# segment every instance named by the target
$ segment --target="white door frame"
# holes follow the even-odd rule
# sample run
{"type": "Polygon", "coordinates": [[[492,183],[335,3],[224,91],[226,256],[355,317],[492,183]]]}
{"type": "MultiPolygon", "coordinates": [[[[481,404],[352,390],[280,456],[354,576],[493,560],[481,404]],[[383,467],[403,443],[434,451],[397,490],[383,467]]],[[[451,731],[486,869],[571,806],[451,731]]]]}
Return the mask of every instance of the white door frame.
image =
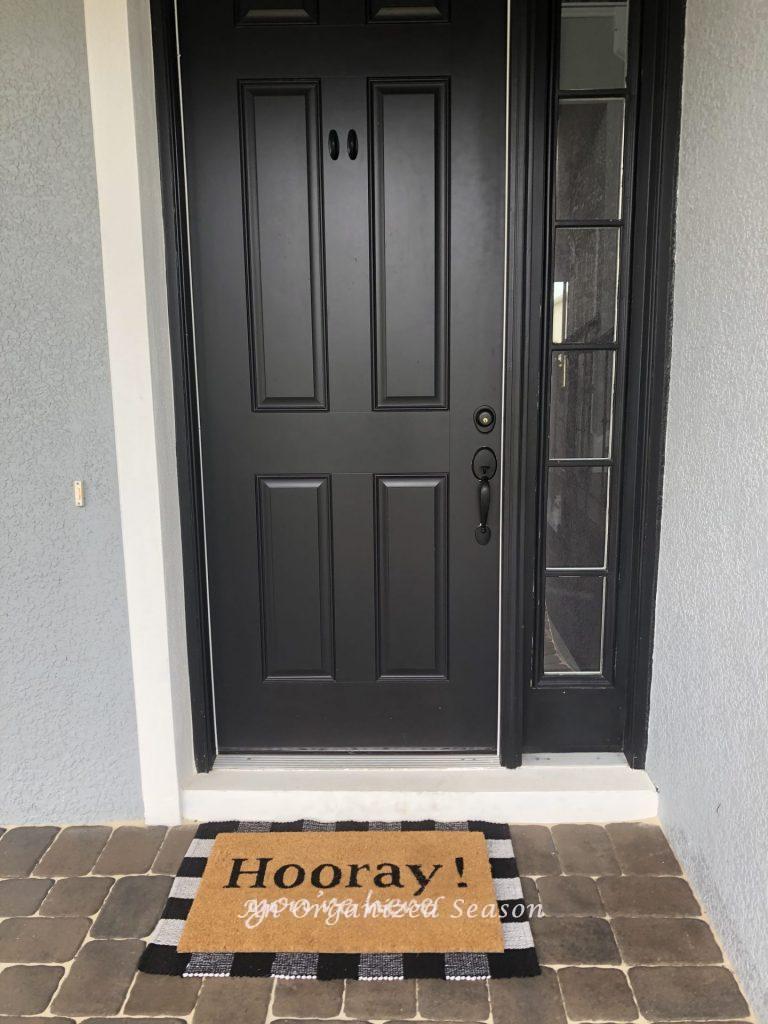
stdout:
{"type": "Polygon", "coordinates": [[[644,772],[632,772],[619,755],[531,757],[516,771],[488,768],[278,771],[218,769],[208,774],[197,774],[194,764],[170,338],[149,0],[83,0],[95,153],[118,480],[142,790],[146,822],[171,825],[187,817],[307,816],[344,817],[370,814],[371,805],[381,817],[465,817],[479,814],[508,821],[605,821],[655,816],[658,797],[644,772]]]}
{"type": "Polygon", "coordinates": [[[181,819],[181,792],[184,781],[194,777],[180,526],[162,212],[149,0],[83,0],[91,100],[118,479],[142,790],[146,822],[171,824],[181,819]]]}

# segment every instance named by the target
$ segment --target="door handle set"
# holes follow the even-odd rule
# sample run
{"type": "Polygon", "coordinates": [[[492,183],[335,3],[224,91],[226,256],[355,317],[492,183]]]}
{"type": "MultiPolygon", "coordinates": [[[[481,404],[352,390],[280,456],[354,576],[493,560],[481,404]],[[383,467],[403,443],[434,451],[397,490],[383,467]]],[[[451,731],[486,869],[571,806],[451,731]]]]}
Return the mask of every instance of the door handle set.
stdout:
{"type": "Polygon", "coordinates": [[[484,547],[491,541],[491,530],[488,524],[488,519],[491,501],[491,491],[490,480],[495,476],[497,469],[497,459],[492,449],[483,447],[476,451],[472,461],[472,471],[478,483],[479,523],[474,532],[476,542],[484,547]]]}
{"type": "MultiPolygon", "coordinates": [[[[359,150],[358,136],[354,129],[350,129],[347,135],[347,141],[346,146],[348,155],[351,160],[356,160],[359,150]]],[[[338,133],[334,128],[329,132],[328,141],[328,146],[329,154],[332,160],[337,160],[340,154],[340,141],[338,133]]]]}

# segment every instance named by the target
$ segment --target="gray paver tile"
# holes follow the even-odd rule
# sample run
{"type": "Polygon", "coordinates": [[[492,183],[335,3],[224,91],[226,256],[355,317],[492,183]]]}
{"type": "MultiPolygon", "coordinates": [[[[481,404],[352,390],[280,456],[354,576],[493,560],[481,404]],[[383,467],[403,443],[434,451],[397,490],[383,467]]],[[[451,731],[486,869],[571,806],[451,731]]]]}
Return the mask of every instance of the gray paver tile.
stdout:
{"type": "Polygon", "coordinates": [[[413,1017],[416,1013],[416,982],[412,980],[406,981],[347,981],[343,1012],[348,1016],[363,1018],[374,1017],[378,1019],[394,1017],[402,1018],[413,1017]]]}
{"type": "Polygon", "coordinates": [[[181,862],[196,831],[197,825],[181,825],[169,829],[152,866],[152,871],[156,873],[174,875],[178,872],[181,862]]]}
{"type": "Polygon", "coordinates": [[[96,940],[88,943],[79,953],[53,1002],[53,1011],[78,1016],[118,1013],[133,978],[138,960],[144,947],[143,943],[137,940],[96,940]]]}
{"type": "Polygon", "coordinates": [[[660,877],[644,875],[606,876],[596,881],[607,912],[613,916],[700,916],[700,908],[687,882],[681,877],[660,877]]]}
{"type": "Polygon", "coordinates": [[[35,865],[56,836],[58,829],[54,827],[21,826],[5,832],[0,839],[0,877],[21,877],[29,875],[35,865]]]}
{"type": "Polygon", "coordinates": [[[520,874],[535,876],[549,874],[556,874],[560,872],[560,865],[550,829],[546,826],[532,825],[511,825],[511,834],[518,870],[520,874]]]}
{"type": "Polygon", "coordinates": [[[53,882],[48,879],[16,878],[0,880],[0,917],[27,916],[36,913],[53,882]]]}
{"type": "Polygon", "coordinates": [[[554,825],[552,832],[555,845],[558,852],[563,872],[570,874],[577,874],[593,876],[621,874],[621,870],[607,831],[601,826],[587,824],[581,825],[564,825],[554,825]]]}
{"type": "Polygon", "coordinates": [[[1,1024],[76,1024],[70,1018],[54,1017],[6,1016],[0,1018],[1,1024]]]}
{"type": "Polygon", "coordinates": [[[493,980],[489,982],[489,987],[494,1020],[509,1024],[558,1024],[565,1024],[565,1015],[559,985],[554,971],[545,967],[540,976],[532,978],[493,980]]]}
{"type": "Polygon", "coordinates": [[[128,1018],[122,1017],[92,1017],[85,1020],[82,1024],[114,1024],[114,1022],[130,1020],[130,1024],[185,1024],[181,1018],[156,1017],[132,1017],[128,1018]]]}
{"type": "Polygon", "coordinates": [[[0,922],[0,963],[66,963],[74,957],[90,927],[90,920],[81,918],[10,918],[0,922]]]}
{"type": "Polygon", "coordinates": [[[490,1014],[488,986],[485,981],[447,982],[427,979],[418,981],[418,1008],[421,1016],[432,1021],[455,1021],[470,1022],[486,1020],[490,1014]]]}
{"type": "Polygon", "coordinates": [[[681,875],[681,868],[667,840],[659,826],[647,823],[619,823],[607,825],[606,829],[612,842],[623,871],[630,874],[681,875]]]}
{"type": "Polygon", "coordinates": [[[90,932],[94,938],[139,938],[147,936],[151,933],[160,917],[173,881],[169,876],[153,875],[149,876],[129,876],[120,878],[115,882],[90,932]]]}
{"type": "Polygon", "coordinates": [[[165,836],[166,829],[162,827],[121,826],[112,833],[93,869],[94,873],[111,876],[127,874],[142,874],[149,871],[165,836]]]}
{"type": "Polygon", "coordinates": [[[64,968],[59,966],[45,966],[39,965],[31,966],[16,965],[8,967],[0,973],[0,1014],[28,1014],[41,1013],[47,1008],[64,972],[64,968]]]}
{"type": "Polygon", "coordinates": [[[605,916],[605,911],[595,881],[588,876],[574,875],[563,875],[561,876],[545,876],[538,879],[537,886],[544,914],[552,915],[605,916]]]}
{"type": "Polygon", "coordinates": [[[193,1024],[264,1024],[268,1011],[273,985],[272,979],[262,978],[206,978],[203,982],[193,1017],[193,1024]]]}
{"type": "Polygon", "coordinates": [[[723,962],[722,954],[708,924],[701,919],[680,917],[674,918],[631,918],[613,918],[612,926],[625,962],[634,965],[718,964],[723,962]]]}
{"type": "Polygon", "coordinates": [[[176,977],[139,973],[131,990],[124,1011],[130,1015],[187,1015],[194,1009],[202,979],[176,977]]]}
{"type": "Polygon", "coordinates": [[[627,978],[623,971],[611,968],[594,968],[569,967],[559,970],[558,975],[565,1006],[569,1019],[578,1020],[621,1022],[635,1020],[639,1015],[627,978]]]}
{"type": "Polygon", "coordinates": [[[676,1021],[735,1018],[749,1016],[749,1009],[731,972],[724,967],[716,966],[690,967],[661,966],[657,967],[634,967],[629,970],[630,981],[640,1010],[643,1016],[652,1021],[676,1021]]]}
{"type": "Polygon", "coordinates": [[[49,878],[85,875],[91,870],[109,837],[111,829],[104,826],[73,826],[61,830],[51,845],[35,867],[33,872],[36,876],[49,878]]]}
{"type": "Polygon", "coordinates": [[[40,911],[41,915],[49,917],[74,916],[91,917],[99,911],[114,880],[107,877],[89,876],[85,877],[67,878],[57,880],[43,902],[40,911]]]}
{"type": "Polygon", "coordinates": [[[324,1017],[328,1018],[338,1016],[341,1012],[344,993],[344,981],[321,982],[308,980],[278,979],[276,983],[272,1014],[281,1017],[324,1017]]]}
{"type": "Polygon", "coordinates": [[[554,965],[584,965],[617,964],[622,961],[609,924],[604,919],[584,917],[534,917],[531,924],[540,963],[554,965]]]}

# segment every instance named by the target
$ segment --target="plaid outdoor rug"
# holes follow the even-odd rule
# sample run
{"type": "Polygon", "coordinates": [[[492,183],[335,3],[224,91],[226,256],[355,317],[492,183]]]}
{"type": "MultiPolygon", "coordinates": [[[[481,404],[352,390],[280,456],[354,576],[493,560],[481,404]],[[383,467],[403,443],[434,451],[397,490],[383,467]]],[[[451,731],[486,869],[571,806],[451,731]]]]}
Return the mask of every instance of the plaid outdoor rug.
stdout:
{"type": "Polygon", "coordinates": [[[322,980],[353,979],[365,981],[415,979],[475,980],[532,976],[540,973],[508,826],[484,821],[443,822],[429,821],[391,822],[324,822],[301,820],[293,822],[219,822],[200,825],[176,876],[164,912],[138,965],[141,972],[189,977],[240,976],[322,980]],[[342,832],[379,831],[444,831],[481,832],[485,837],[495,897],[501,918],[504,952],[380,953],[271,952],[247,953],[216,952],[180,953],[177,948],[214,840],[220,833],[289,832],[333,831],[342,832]]]}

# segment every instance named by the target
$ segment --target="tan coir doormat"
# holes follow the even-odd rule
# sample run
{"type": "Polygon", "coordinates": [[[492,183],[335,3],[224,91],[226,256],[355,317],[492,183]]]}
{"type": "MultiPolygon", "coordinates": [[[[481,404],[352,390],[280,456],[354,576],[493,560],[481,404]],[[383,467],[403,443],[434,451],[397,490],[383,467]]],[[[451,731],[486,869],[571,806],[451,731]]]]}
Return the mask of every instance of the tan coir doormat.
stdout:
{"type": "Polygon", "coordinates": [[[286,823],[224,822],[200,826],[173,885],[168,905],[139,966],[146,972],[167,974],[379,979],[415,977],[470,978],[509,977],[539,973],[508,826],[483,822],[330,823],[302,821],[286,823]]]}
{"type": "Polygon", "coordinates": [[[220,835],[215,839],[203,877],[177,947],[180,952],[206,951],[259,952],[274,950],[343,953],[408,952],[503,952],[503,939],[484,836],[479,832],[434,832],[317,832],[220,835]]]}

